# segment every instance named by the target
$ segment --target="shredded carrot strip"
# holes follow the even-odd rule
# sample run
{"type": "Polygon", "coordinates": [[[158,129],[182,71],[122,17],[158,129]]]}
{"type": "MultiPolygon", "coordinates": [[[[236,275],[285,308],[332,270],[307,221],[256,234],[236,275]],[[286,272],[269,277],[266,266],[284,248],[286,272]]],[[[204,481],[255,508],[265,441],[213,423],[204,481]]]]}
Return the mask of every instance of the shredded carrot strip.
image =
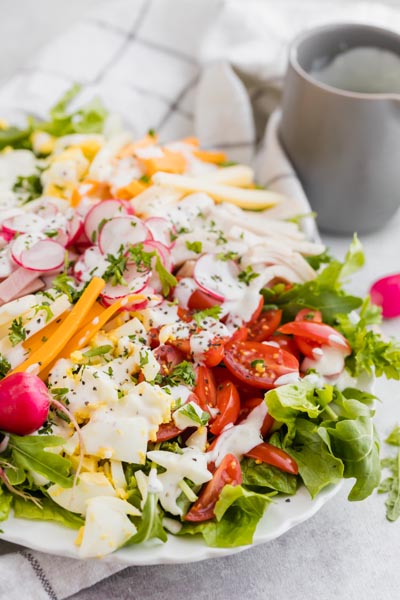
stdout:
{"type": "Polygon", "coordinates": [[[178,174],[182,174],[186,169],[186,160],[181,153],[169,151],[168,149],[163,149],[164,156],[151,158],[139,158],[138,160],[147,175],[151,176],[159,171],[178,174]]]}
{"type": "Polygon", "coordinates": [[[70,357],[71,353],[84,347],[89,341],[115,314],[117,312],[126,305],[133,302],[144,300],[146,296],[139,294],[132,294],[117,301],[106,309],[103,308],[102,311],[89,321],[87,320],[83,328],[79,331],[63,346],[61,350],[48,366],[46,369],[43,369],[41,375],[42,379],[46,379],[55,362],[61,358],[65,358],[70,357]]]}
{"type": "MultiPolygon", "coordinates": [[[[56,331],[65,320],[71,311],[67,310],[51,322],[28,339],[23,342],[23,345],[26,350],[33,352],[40,348],[47,339],[56,332],[56,331]]],[[[94,318],[102,313],[105,309],[97,302],[95,302],[86,317],[85,324],[86,324],[94,318]]]]}
{"type": "Polygon", "coordinates": [[[92,306],[105,285],[104,280],[95,276],[91,281],[81,297],[63,322],[48,340],[34,352],[20,365],[11,371],[11,373],[22,372],[30,368],[35,372],[41,372],[50,364],[83,323],[92,306]]]}
{"type": "Polygon", "coordinates": [[[202,150],[194,150],[193,155],[201,161],[210,163],[219,164],[225,162],[227,159],[225,152],[218,152],[202,150]]]}
{"type": "Polygon", "coordinates": [[[125,146],[116,154],[116,158],[118,159],[134,155],[137,149],[146,147],[157,144],[158,138],[157,134],[153,136],[149,135],[146,135],[141,139],[129,144],[125,146]]]}
{"type": "Polygon", "coordinates": [[[149,186],[144,183],[138,180],[132,180],[129,184],[125,186],[118,189],[116,193],[116,198],[122,200],[129,200],[143,192],[149,186]]]}

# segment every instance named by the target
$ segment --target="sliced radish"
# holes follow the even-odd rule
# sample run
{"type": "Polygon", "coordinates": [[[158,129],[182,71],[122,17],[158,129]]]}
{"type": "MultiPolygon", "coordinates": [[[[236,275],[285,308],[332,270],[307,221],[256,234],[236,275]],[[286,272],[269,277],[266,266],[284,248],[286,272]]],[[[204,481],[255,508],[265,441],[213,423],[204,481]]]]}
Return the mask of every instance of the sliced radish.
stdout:
{"type": "MultiPolygon", "coordinates": [[[[31,202],[28,209],[30,213],[34,213],[38,215],[43,218],[53,217],[57,215],[57,214],[61,212],[59,207],[53,201],[48,198],[41,198],[36,201],[31,202]]],[[[62,201],[65,203],[65,200],[62,201]]]]}
{"type": "Polygon", "coordinates": [[[84,230],[83,225],[83,221],[81,217],[75,212],[70,219],[68,219],[67,229],[68,237],[67,246],[70,246],[76,243],[84,230]]]}
{"type": "Polygon", "coordinates": [[[95,275],[101,277],[109,265],[104,256],[96,245],[86,249],[78,260],[74,266],[74,276],[80,281],[88,281],[95,275]]]}
{"type": "Polygon", "coordinates": [[[175,244],[174,237],[176,234],[176,230],[175,226],[171,224],[168,220],[162,217],[151,217],[147,219],[146,218],[145,223],[152,235],[154,240],[160,242],[167,247],[170,248],[175,244]]]}
{"type": "Polygon", "coordinates": [[[21,259],[22,254],[33,246],[39,241],[48,239],[43,232],[37,233],[28,233],[20,235],[10,243],[10,250],[11,256],[13,260],[17,265],[22,266],[21,259]]]}
{"type": "Polygon", "coordinates": [[[2,227],[4,231],[11,234],[20,233],[34,233],[40,231],[42,231],[46,228],[47,224],[45,219],[38,215],[33,213],[26,213],[14,216],[7,219],[3,221],[2,227]]]}
{"type": "Polygon", "coordinates": [[[143,243],[143,248],[145,252],[151,252],[156,251],[158,254],[164,267],[171,272],[173,265],[171,254],[168,247],[161,243],[155,240],[149,240],[143,243]]]}
{"type": "Polygon", "coordinates": [[[21,266],[26,269],[40,272],[51,271],[63,266],[65,258],[65,251],[64,247],[55,241],[47,239],[48,240],[40,240],[30,248],[26,250],[24,250],[20,256],[21,266]]]}
{"type": "Polygon", "coordinates": [[[235,262],[229,260],[227,261],[219,260],[212,254],[203,254],[197,261],[194,270],[194,278],[198,286],[204,291],[218,300],[223,301],[226,299],[235,299],[241,296],[246,286],[238,280],[239,270],[235,262]]]}
{"type": "Polygon", "coordinates": [[[114,199],[106,200],[100,202],[91,208],[87,214],[84,221],[84,230],[88,238],[92,243],[96,243],[99,236],[100,230],[105,222],[115,217],[126,215],[127,211],[124,205],[121,201],[114,199]]]}
{"type": "Polygon", "coordinates": [[[105,287],[102,296],[106,301],[112,301],[133,293],[141,293],[147,286],[151,275],[151,271],[140,272],[135,265],[129,265],[124,272],[123,276],[126,282],[126,285],[120,284],[114,286],[109,282],[105,287]]]}
{"type": "Polygon", "coordinates": [[[151,233],[140,219],[134,216],[123,216],[121,217],[116,217],[107,222],[102,229],[99,238],[99,247],[104,254],[117,254],[121,246],[125,247],[146,241],[151,239],[151,233]]]}
{"type": "Polygon", "coordinates": [[[5,247],[0,250],[0,279],[4,279],[10,275],[16,267],[14,263],[11,258],[10,254],[9,249],[5,247]]]}

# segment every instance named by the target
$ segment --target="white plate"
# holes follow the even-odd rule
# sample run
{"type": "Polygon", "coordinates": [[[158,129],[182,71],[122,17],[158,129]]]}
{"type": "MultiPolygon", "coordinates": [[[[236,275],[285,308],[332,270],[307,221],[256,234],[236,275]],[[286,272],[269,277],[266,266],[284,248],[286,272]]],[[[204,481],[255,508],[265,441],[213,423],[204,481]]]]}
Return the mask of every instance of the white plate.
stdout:
{"type": "MultiPolygon", "coordinates": [[[[252,546],[243,546],[236,548],[209,548],[204,542],[201,536],[190,536],[178,537],[170,535],[167,543],[163,544],[157,540],[150,541],[143,544],[123,548],[101,560],[108,562],[116,562],[128,565],[138,565],[173,564],[193,562],[238,553],[252,546]]],[[[300,488],[295,496],[274,499],[259,524],[255,535],[253,545],[261,544],[272,540],[282,535],[290,529],[313,516],[327,501],[337,494],[342,484],[327,487],[313,501],[304,487],[300,488]]],[[[33,549],[56,555],[78,558],[78,550],[74,542],[78,532],[49,522],[10,518],[0,525],[4,532],[0,537],[5,540],[26,546],[33,549]]]]}

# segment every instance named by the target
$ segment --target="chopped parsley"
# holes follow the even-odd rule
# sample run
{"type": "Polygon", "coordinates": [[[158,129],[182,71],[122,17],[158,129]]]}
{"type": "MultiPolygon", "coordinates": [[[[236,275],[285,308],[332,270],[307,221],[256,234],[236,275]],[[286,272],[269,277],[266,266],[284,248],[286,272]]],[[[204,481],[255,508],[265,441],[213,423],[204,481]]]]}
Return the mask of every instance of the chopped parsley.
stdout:
{"type": "Polygon", "coordinates": [[[157,256],[156,265],[155,269],[160,279],[162,287],[162,292],[164,296],[168,296],[171,289],[176,286],[178,282],[174,275],[167,270],[162,263],[159,256],[157,256]]]}
{"type": "Polygon", "coordinates": [[[13,347],[26,339],[26,331],[23,325],[21,317],[17,317],[19,318],[14,319],[9,329],[9,333],[8,335],[10,342],[13,347]]]}
{"type": "Polygon", "coordinates": [[[236,252],[232,251],[229,251],[225,253],[220,253],[216,255],[216,257],[218,260],[225,261],[225,262],[229,260],[237,260],[239,256],[240,255],[236,252]]]}
{"type": "Polygon", "coordinates": [[[40,311],[44,311],[46,313],[45,322],[47,323],[52,319],[54,315],[50,307],[49,303],[45,302],[41,304],[34,307],[35,313],[36,316],[40,311]]]}
{"type": "Polygon", "coordinates": [[[107,254],[106,261],[110,264],[105,271],[102,276],[105,281],[111,283],[112,287],[120,284],[122,285],[127,285],[127,283],[123,276],[123,274],[127,266],[128,260],[127,256],[124,255],[124,247],[121,245],[117,255],[107,254]]]}
{"type": "Polygon", "coordinates": [[[81,294],[74,286],[72,277],[69,276],[65,273],[57,275],[53,280],[52,285],[57,291],[66,295],[71,303],[76,302],[79,298],[81,294]]]}
{"type": "Polygon", "coordinates": [[[201,326],[201,322],[206,318],[209,317],[218,320],[220,316],[222,310],[220,306],[217,305],[194,313],[193,318],[196,322],[198,326],[201,326]]]}
{"type": "Polygon", "coordinates": [[[8,360],[0,352],[0,379],[4,378],[7,375],[11,368],[11,366],[8,360]]]}
{"type": "Polygon", "coordinates": [[[200,254],[202,251],[202,242],[200,241],[193,241],[195,242],[186,241],[185,244],[187,249],[197,254],[200,254]]]}
{"type": "Polygon", "coordinates": [[[201,426],[205,426],[208,422],[210,417],[209,413],[205,411],[197,412],[192,403],[190,402],[179,409],[179,413],[187,417],[192,421],[199,424],[201,426]]]}
{"type": "Polygon", "coordinates": [[[258,277],[259,277],[259,273],[254,272],[253,268],[249,264],[244,270],[239,273],[238,278],[243,284],[244,282],[246,286],[249,286],[251,281],[258,277]]]}
{"type": "Polygon", "coordinates": [[[258,366],[259,366],[263,368],[265,367],[265,363],[263,359],[256,359],[252,361],[251,361],[250,365],[251,367],[256,369],[256,371],[258,366]]]}
{"type": "Polygon", "coordinates": [[[194,387],[196,381],[196,377],[194,369],[193,364],[187,361],[183,361],[175,366],[171,374],[163,378],[163,382],[165,385],[176,386],[183,383],[190,387],[194,387]]]}
{"type": "Polygon", "coordinates": [[[149,175],[145,174],[141,176],[138,181],[141,183],[148,185],[151,181],[151,179],[149,175]]]}
{"type": "Polygon", "coordinates": [[[140,356],[139,365],[141,369],[149,363],[149,356],[148,352],[144,351],[145,352],[140,351],[139,356],[140,356]]]}

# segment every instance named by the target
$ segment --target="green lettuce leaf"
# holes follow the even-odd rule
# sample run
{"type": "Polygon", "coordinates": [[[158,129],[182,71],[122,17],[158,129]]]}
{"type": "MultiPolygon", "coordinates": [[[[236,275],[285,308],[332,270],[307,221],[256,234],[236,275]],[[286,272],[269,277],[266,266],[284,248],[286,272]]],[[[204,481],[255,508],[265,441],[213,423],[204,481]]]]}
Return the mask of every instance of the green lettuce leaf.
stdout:
{"type": "Polygon", "coordinates": [[[296,433],[292,443],[290,446],[285,447],[285,451],[296,460],[299,469],[299,473],[312,498],[328,485],[337,483],[342,479],[344,471],[343,462],[332,454],[326,444],[318,433],[318,426],[305,419],[299,418],[295,422],[296,433]]]}
{"type": "Polygon", "coordinates": [[[137,527],[137,533],[129,539],[126,545],[137,544],[153,538],[158,538],[163,542],[167,542],[167,534],[162,525],[162,512],[158,505],[158,498],[157,494],[149,493],[144,506],[141,517],[132,519],[137,527]]]}
{"type": "Polygon", "coordinates": [[[397,446],[400,446],[400,427],[398,424],[392,431],[386,439],[385,441],[388,445],[389,444],[397,446]]]}
{"type": "Polygon", "coordinates": [[[271,499],[269,495],[257,493],[246,489],[242,486],[233,486],[227,485],[223,489],[215,508],[215,520],[199,523],[190,523],[186,521],[178,535],[191,534],[189,535],[201,534],[207,544],[212,547],[234,547],[251,544],[258,523],[262,517],[271,499]]]}
{"type": "MultiPolygon", "coordinates": [[[[349,494],[349,500],[362,500],[369,496],[379,484],[381,475],[379,453],[379,442],[371,419],[362,415],[356,419],[346,420],[321,425],[330,436],[330,446],[334,455],[343,461],[345,478],[356,478],[356,482],[349,494]]],[[[320,430],[323,436],[325,433],[320,430]]]]}
{"type": "Polygon", "coordinates": [[[10,439],[8,448],[11,450],[12,464],[20,469],[37,472],[51,481],[60,485],[64,488],[72,487],[73,481],[73,477],[71,474],[71,464],[69,460],[57,454],[51,452],[47,452],[46,448],[61,446],[65,443],[64,438],[56,436],[22,436],[10,435],[10,439]]]}
{"type": "Polygon", "coordinates": [[[296,493],[297,485],[297,476],[286,473],[275,467],[266,463],[257,464],[256,461],[250,458],[244,458],[241,462],[241,466],[243,479],[243,483],[246,487],[250,486],[254,491],[263,492],[274,490],[281,493],[292,495],[296,493]]]}
{"type": "Polygon", "coordinates": [[[69,528],[78,529],[84,525],[84,519],[81,517],[61,507],[47,497],[40,498],[41,507],[38,506],[31,501],[22,498],[18,496],[14,496],[13,501],[13,506],[15,517],[33,520],[55,521],[69,528]]]}
{"type": "Polygon", "coordinates": [[[8,518],[13,497],[9,492],[2,487],[0,487],[0,521],[4,521],[8,518]]]}
{"type": "Polygon", "coordinates": [[[385,503],[386,509],[386,516],[389,521],[396,521],[400,516],[400,450],[395,457],[382,459],[382,467],[390,470],[392,474],[382,481],[378,490],[379,493],[388,493],[388,495],[385,503]]]}

